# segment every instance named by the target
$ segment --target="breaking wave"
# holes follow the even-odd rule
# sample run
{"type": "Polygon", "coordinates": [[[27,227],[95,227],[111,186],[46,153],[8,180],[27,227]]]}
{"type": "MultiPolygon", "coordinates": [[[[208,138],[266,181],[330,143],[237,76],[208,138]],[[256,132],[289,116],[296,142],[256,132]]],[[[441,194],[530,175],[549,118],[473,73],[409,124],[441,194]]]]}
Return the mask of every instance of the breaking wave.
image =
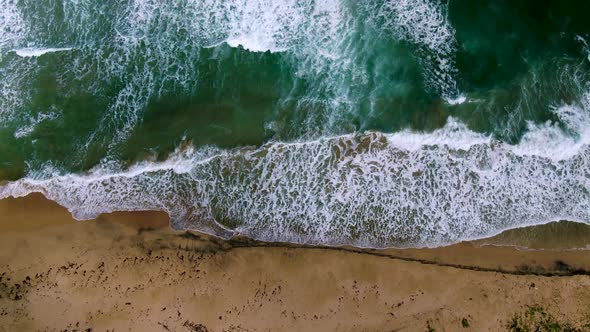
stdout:
{"type": "Polygon", "coordinates": [[[258,148],[241,148],[232,150],[180,148],[164,162],[142,162],[129,169],[117,171],[101,167],[83,175],[65,175],[36,180],[29,177],[0,187],[0,198],[39,192],[65,206],[79,219],[93,218],[101,213],[122,210],[163,210],[170,214],[175,228],[199,230],[226,237],[239,233],[263,240],[338,245],[342,244],[373,247],[440,246],[460,241],[489,237],[507,229],[565,219],[589,223],[590,195],[590,130],[590,95],[580,102],[552,109],[567,128],[549,123],[531,129],[518,145],[510,145],[470,130],[464,125],[451,118],[445,127],[431,133],[401,132],[390,134],[371,132],[290,143],[273,142],[258,148]],[[571,131],[584,129],[572,136],[571,131]]]}
{"type": "MultiPolygon", "coordinates": [[[[64,55],[56,76],[73,79],[82,90],[105,99],[106,106],[94,132],[78,145],[81,154],[92,144],[107,145],[112,152],[127,140],[132,129],[140,123],[151,100],[179,92],[192,93],[199,90],[205,75],[198,64],[203,62],[203,49],[227,45],[253,52],[282,52],[281,59],[286,70],[291,72],[292,87],[282,93],[277,104],[277,117],[281,118],[282,106],[295,104],[294,117],[300,119],[301,127],[294,136],[315,136],[348,131],[350,127],[347,117],[358,112],[362,100],[386,87],[383,83],[375,85],[376,75],[389,80],[398,68],[391,68],[392,73],[375,73],[364,65],[370,61],[391,61],[386,54],[373,54],[367,50],[381,43],[405,41],[417,47],[428,87],[446,98],[457,97],[454,63],[454,32],[447,20],[444,6],[428,0],[412,1],[369,1],[365,3],[351,3],[335,0],[326,1],[298,0],[279,1],[259,0],[255,1],[237,0],[217,1],[188,0],[172,3],[150,0],[108,1],[98,5],[94,1],[51,0],[44,2],[2,1],[0,50],[5,60],[0,72],[6,78],[1,87],[0,107],[4,114],[3,119],[21,119],[19,114],[27,111],[32,96],[22,92],[38,78],[42,67],[29,57],[75,48],[76,52],[64,55]],[[305,80],[305,92],[296,87],[304,85],[297,80],[305,80]],[[55,48],[42,48],[37,45],[55,45],[55,48]]],[[[280,131],[273,118],[266,127],[280,131]]],[[[65,99],[78,91],[64,90],[65,99]]]]}
{"type": "MultiPolygon", "coordinates": [[[[470,38],[468,48],[462,46],[448,17],[448,3],[431,0],[378,0],[356,1],[330,0],[182,0],[178,1],[140,0],[66,0],[22,1],[0,0],[0,136],[10,142],[0,142],[0,148],[20,144],[6,154],[12,159],[0,165],[22,162],[25,177],[0,186],[0,198],[39,192],[68,208],[77,219],[89,219],[106,212],[126,210],[164,210],[171,216],[174,228],[199,230],[225,237],[238,233],[262,240],[375,247],[436,246],[492,236],[504,230],[564,219],[590,223],[590,97],[586,54],[581,65],[574,52],[531,60],[513,77],[498,76],[498,86],[488,68],[498,69],[503,59],[470,38]],[[235,138],[227,149],[186,142],[161,162],[165,147],[130,167],[122,165],[170,138],[140,141],[159,129],[169,136],[177,135],[171,128],[186,129],[188,121],[202,122],[199,131],[215,127],[235,138]],[[460,48],[464,57],[484,62],[482,72],[468,60],[461,72],[473,82],[470,91],[459,91],[457,61],[460,48]],[[414,118],[423,119],[423,128],[440,128],[426,132],[392,129],[406,126],[414,118]],[[169,115],[175,120],[159,128],[141,128],[151,110],[156,126],[169,115]],[[252,125],[258,129],[231,132],[252,125]]],[[[574,35],[575,42],[588,54],[587,36],[574,35]]]]}
{"type": "Polygon", "coordinates": [[[13,51],[19,56],[22,57],[36,57],[41,56],[48,53],[63,52],[72,50],[72,48],[25,48],[21,49],[17,49],[13,51]]]}

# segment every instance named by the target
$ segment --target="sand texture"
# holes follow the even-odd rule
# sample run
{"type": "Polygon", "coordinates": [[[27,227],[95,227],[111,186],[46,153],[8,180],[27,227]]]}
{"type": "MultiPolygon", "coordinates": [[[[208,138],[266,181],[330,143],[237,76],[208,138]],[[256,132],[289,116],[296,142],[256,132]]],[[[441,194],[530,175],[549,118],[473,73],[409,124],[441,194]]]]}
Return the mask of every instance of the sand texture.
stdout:
{"type": "MultiPolygon", "coordinates": [[[[342,248],[307,247],[257,242],[246,239],[224,241],[202,234],[173,231],[169,229],[167,216],[160,212],[132,212],[107,214],[93,221],[75,222],[64,208],[37,195],[0,201],[0,331],[340,331],[503,331],[523,325],[538,326],[551,322],[585,331],[590,328],[590,251],[580,249],[570,250],[553,245],[543,251],[467,243],[439,249],[369,250],[342,248]]],[[[577,248],[585,246],[583,237],[572,240],[577,248]]],[[[506,242],[514,241],[514,234],[504,235],[506,242]]],[[[572,234],[586,234],[583,226],[572,234]]]]}

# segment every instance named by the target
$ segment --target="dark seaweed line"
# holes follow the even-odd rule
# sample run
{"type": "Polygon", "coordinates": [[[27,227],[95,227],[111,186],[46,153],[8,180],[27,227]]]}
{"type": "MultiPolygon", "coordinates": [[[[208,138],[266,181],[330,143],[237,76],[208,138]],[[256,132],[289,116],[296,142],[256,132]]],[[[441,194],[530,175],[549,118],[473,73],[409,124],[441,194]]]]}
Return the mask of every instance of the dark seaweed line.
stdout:
{"type": "MultiPolygon", "coordinates": [[[[343,247],[320,245],[309,245],[278,242],[264,242],[241,236],[225,240],[215,237],[211,237],[210,242],[215,243],[215,248],[210,248],[214,251],[219,251],[228,252],[236,249],[259,248],[274,248],[295,249],[318,250],[330,250],[378,257],[430,265],[482,272],[498,273],[511,275],[555,277],[564,277],[580,275],[586,276],[590,275],[590,270],[575,268],[561,260],[556,260],[551,271],[541,266],[531,266],[525,265],[517,266],[517,270],[509,270],[498,268],[490,268],[468,265],[439,262],[432,260],[423,259],[399,256],[375,251],[378,249],[360,249],[343,247]]],[[[189,239],[202,240],[201,236],[187,231],[179,236],[189,239]]]]}

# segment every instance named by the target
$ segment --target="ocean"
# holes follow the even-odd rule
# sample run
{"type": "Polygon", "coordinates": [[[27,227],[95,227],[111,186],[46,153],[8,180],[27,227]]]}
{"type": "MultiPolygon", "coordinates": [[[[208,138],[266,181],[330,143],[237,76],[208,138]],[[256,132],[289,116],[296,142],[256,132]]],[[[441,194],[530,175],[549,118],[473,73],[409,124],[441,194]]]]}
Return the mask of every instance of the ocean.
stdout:
{"type": "Polygon", "coordinates": [[[493,236],[505,230],[563,220],[590,223],[590,5],[590,1],[474,0],[102,0],[0,0],[0,198],[39,192],[69,209],[76,219],[85,220],[112,211],[163,210],[170,215],[173,228],[196,230],[226,238],[239,234],[266,241],[370,247],[432,247],[493,236]]]}

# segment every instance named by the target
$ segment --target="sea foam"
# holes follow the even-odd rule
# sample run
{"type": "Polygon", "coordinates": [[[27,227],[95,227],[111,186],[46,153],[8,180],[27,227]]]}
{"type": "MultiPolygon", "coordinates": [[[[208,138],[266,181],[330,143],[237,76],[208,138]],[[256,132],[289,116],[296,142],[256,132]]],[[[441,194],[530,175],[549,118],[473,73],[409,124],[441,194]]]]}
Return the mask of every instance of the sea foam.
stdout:
{"type": "Polygon", "coordinates": [[[22,49],[17,49],[13,51],[19,56],[22,57],[36,57],[44,55],[48,53],[63,52],[72,50],[72,48],[20,48],[22,49]]]}
{"type": "MultiPolygon", "coordinates": [[[[2,47],[18,55],[9,59],[0,71],[10,79],[0,83],[3,94],[0,98],[3,119],[21,119],[20,114],[30,101],[30,97],[23,87],[34,83],[42,67],[35,59],[50,52],[65,52],[67,48],[28,48],[27,45],[55,45],[55,39],[77,51],[64,54],[54,76],[78,79],[80,89],[100,98],[108,98],[104,111],[96,125],[96,131],[79,144],[78,154],[84,154],[91,145],[105,146],[113,158],[134,128],[141,122],[150,101],[171,93],[195,93],[203,82],[199,66],[202,48],[227,44],[231,47],[241,47],[253,53],[266,52],[282,53],[282,66],[291,72],[295,85],[304,80],[307,91],[284,92],[277,102],[277,119],[288,105],[294,105],[294,117],[300,119],[297,132],[293,136],[317,137],[347,130],[351,127],[349,119],[363,111],[358,108],[369,95],[379,97],[384,91],[368,91],[372,81],[388,79],[374,89],[401,84],[404,78],[394,75],[400,68],[391,68],[391,72],[373,72],[365,66],[373,55],[366,50],[384,41],[407,40],[418,48],[429,88],[446,96],[456,96],[453,72],[454,32],[446,18],[446,5],[427,0],[416,1],[373,1],[354,3],[337,0],[320,1],[304,0],[271,1],[267,0],[190,0],[171,3],[153,0],[137,0],[100,4],[87,0],[65,0],[58,6],[49,6],[43,2],[2,1],[2,47]],[[113,82],[120,82],[115,90],[105,88],[113,82]],[[90,75],[96,79],[85,80],[90,75]]],[[[279,135],[291,129],[274,126],[279,135]]],[[[67,99],[72,91],[63,91],[63,98],[67,99]]],[[[389,63],[392,59],[380,59],[389,63]]]]}
{"type": "MultiPolygon", "coordinates": [[[[65,174],[49,161],[44,168],[27,170],[28,177],[0,186],[0,197],[19,196],[38,191],[68,208],[77,219],[89,219],[107,211],[156,209],[170,213],[175,228],[200,230],[227,237],[238,232],[263,240],[370,246],[435,246],[493,235],[505,229],[564,219],[589,223],[589,124],[588,93],[576,102],[553,105],[551,110],[560,123],[529,123],[528,130],[517,145],[508,144],[474,131],[453,117],[443,128],[427,133],[408,130],[390,134],[375,132],[336,135],[351,127],[341,124],[372,91],[365,91],[372,81],[383,77],[367,69],[367,49],[384,40],[379,39],[350,43],[375,31],[416,46],[428,86],[449,102],[460,96],[456,88],[454,62],[455,34],[446,17],[446,6],[428,0],[347,2],[343,1],[245,1],[190,0],[179,2],[143,0],[99,4],[95,1],[63,1],[63,11],[53,12],[42,1],[18,2],[25,16],[13,1],[0,1],[2,13],[1,51],[23,48],[25,41],[40,45],[54,45],[55,36],[38,25],[54,24],[63,28],[68,39],[59,42],[76,48],[77,52],[65,52],[58,77],[76,77],[85,91],[98,96],[106,95],[110,82],[117,82],[115,95],[108,95],[107,106],[96,125],[97,129],[78,148],[82,156],[93,142],[115,152],[141,122],[149,101],[173,92],[198,90],[200,50],[211,45],[241,47],[252,52],[279,52],[297,80],[304,80],[308,89],[304,95],[286,93],[276,104],[294,103],[303,116],[303,138],[294,142],[272,141],[260,147],[223,150],[215,148],[179,149],[164,162],[146,161],[125,169],[113,161],[113,155],[85,174],[65,174]]],[[[0,82],[0,119],[25,118],[27,125],[14,132],[20,139],[33,131],[39,122],[59,119],[59,113],[20,114],[31,94],[26,88],[36,79],[43,57],[23,58],[9,54],[0,72],[6,78],[0,82]]]]}
{"type": "Polygon", "coordinates": [[[589,223],[590,195],[590,150],[586,131],[577,134],[575,139],[568,131],[587,127],[589,111],[587,105],[581,102],[555,108],[556,115],[565,123],[573,126],[564,129],[553,125],[534,126],[518,145],[510,145],[472,131],[455,119],[450,119],[446,126],[431,133],[403,132],[388,134],[370,132],[322,138],[317,140],[288,143],[272,142],[258,148],[241,148],[232,150],[179,148],[166,162],[144,162],[125,170],[114,171],[98,167],[87,174],[55,176],[44,179],[22,179],[0,187],[0,197],[21,196],[37,191],[67,207],[78,220],[92,218],[101,213],[122,210],[163,210],[171,215],[174,228],[199,230],[226,237],[239,233],[263,240],[338,245],[342,244],[375,247],[436,246],[491,236],[507,229],[565,219],[589,223]],[[540,142],[550,142],[540,149],[540,142]]]}
{"type": "Polygon", "coordinates": [[[382,22],[379,28],[387,29],[401,38],[409,41],[417,45],[420,52],[421,61],[425,68],[425,78],[432,89],[440,93],[446,100],[457,100],[461,99],[456,83],[457,70],[454,65],[456,48],[455,31],[447,17],[447,7],[431,0],[388,0],[380,4],[376,17],[382,22]]]}
{"type": "Polygon", "coordinates": [[[0,60],[1,58],[1,54],[6,49],[19,42],[25,34],[26,28],[24,25],[21,13],[17,7],[16,1],[8,0],[0,0],[0,60]]]}

